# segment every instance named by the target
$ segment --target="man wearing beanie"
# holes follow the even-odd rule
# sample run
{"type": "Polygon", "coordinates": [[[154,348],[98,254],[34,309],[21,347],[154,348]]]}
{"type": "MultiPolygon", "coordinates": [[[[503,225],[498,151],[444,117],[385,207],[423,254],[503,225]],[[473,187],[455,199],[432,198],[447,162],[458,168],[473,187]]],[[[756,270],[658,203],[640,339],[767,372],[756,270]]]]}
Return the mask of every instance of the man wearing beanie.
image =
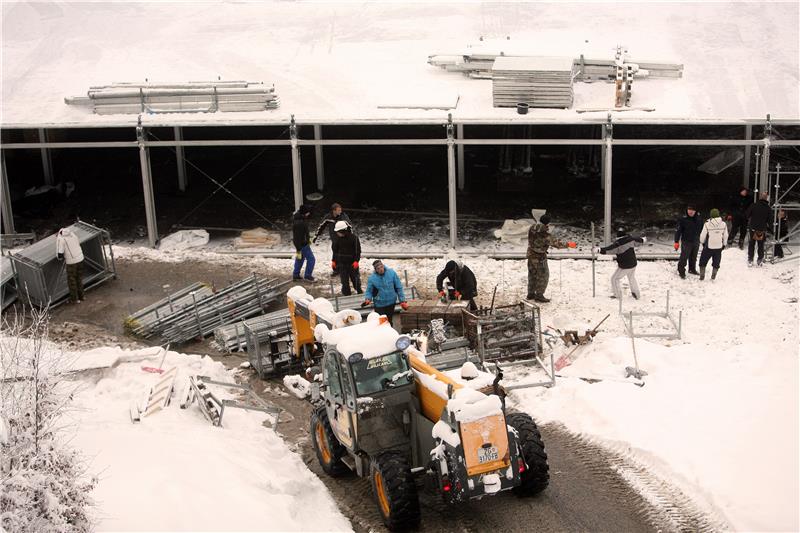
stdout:
{"type": "Polygon", "coordinates": [[[436,287],[439,292],[440,297],[444,298],[446,295],[444,288],[444,279],[447,278],[451,287],[455,290],[453,296],[456,300],[462,300],[469,301],[469,309],[474,310],[478,308],[473,299],[477,296],[477,282],[474,273],[465,265],[460,262],[451,260],[446,263],[445,267],[439,274],[436,279],[436,287]]]}
{"type": "Polygon", "coordinates": [[[292,239],[296,250],[293,274],[293,280],[297,281],[304,279],[311,282],[315,281],[313,277],[313,271],[315,263],[315,258],[311,248],[311,239],[309,233],[308,222],[312,209],[310,205],[304,204],[293,214],[292,227],[292,239]],[[304,262],[306,264],[304,278],[300,278],[300,274],[304,262]]]}
{"type": "Polygon", "coordinates": [[[547,261],[547,252],[549,247],[564,248],[576,246],[574,242],[563,243],[552,238],[549,231],[550,216],[545,214],[541,216],[538,223],[534,223],[529,230],[527,255],[528,271],[528,280],[527,299],[542,303],[546,303],[551,300],[543,296],[549,281],[549,269],[547,261]]]}
{"type": "Polygon", "coordinates": [[[688,270],[690,274],[700,275],[696,269],[697,256],[699,249],[700,239],[700,235],[702,228],[702,220],[693,205],[688,205],[685,214],[678,221],[674,239],[674,248],[676,251],[680,248],[680,256],[678,264],[678,271],[681,278],[685,280],[686,274],[686,267],[688,262],[688,270]]]}
{"type": "Polygon", "coordinates": [[[646,242],[646,237],[631,237],[624,228],[618,228],[616,235],[617,239],[608,246],[597,249],[600,254],[613,254],[617,263],[617,268],[611,278],[612,291],[613,293],[612,298],[622,299],[620,282],[623,277],[627,277],[632,295],[635,299],[640,299],[640,290],[635,275],[637,260],[635,252],[635,245],[646,242]]]}
{"type": "Polygon", "coordinates": [[[699,263],[700,271],[700,280],[704,280],[706,269],[709,259],[712,259],[712,269],[711,280],[715,279],[718,271],[720,267],[722,252],[728,237],[728,233],[727,226],[720,216],[719,210],[715,208],[710,211],[710,218],[704,223],[699,240],[703,243],[703,249],[701,254],[699,263]]]}

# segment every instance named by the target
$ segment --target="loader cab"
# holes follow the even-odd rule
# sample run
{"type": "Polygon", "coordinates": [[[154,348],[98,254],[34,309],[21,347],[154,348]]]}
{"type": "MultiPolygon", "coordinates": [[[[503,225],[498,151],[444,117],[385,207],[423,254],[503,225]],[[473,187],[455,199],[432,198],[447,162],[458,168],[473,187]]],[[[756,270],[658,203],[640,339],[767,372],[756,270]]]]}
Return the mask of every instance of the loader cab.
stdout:
{"type": "Polygon", "coordinates": [[[414,378],[410,368],[407,356],[400,350],[375,357],[366,358],[360,353],[353,354],[348,358],[349,368],[354,383],[356,396],[360,398],[370,397],[412,383],[414,378]]]}

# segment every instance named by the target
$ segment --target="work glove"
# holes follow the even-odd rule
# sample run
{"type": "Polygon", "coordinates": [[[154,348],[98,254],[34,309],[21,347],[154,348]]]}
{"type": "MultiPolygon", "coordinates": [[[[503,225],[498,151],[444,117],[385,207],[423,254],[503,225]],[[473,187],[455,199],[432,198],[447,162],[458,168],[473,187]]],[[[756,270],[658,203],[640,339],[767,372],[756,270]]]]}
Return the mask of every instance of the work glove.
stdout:
{"type": "Polygon", "coordinates": [[[566,243],[568,248],[575,248],[577,247],[577,243],[573,241],[569,241],[566,243]]]}
{"type": "Polygon", "coordinates": [[[602,254],[601,248],[599,247],[595,247],[594,249],[594,253],[598,254],[602,254]]]}
{"type": "Polygon", "coordinates": [[[675,242],[673,246],[676,251],[678,250],[680,246],[679,242],[675,242]]]}
{"type": "Polygon", "coordinates": [[[646,236],[642,236],[642,240],[643,242],[647,242],[647,240],[646,236]]]}
{"type": "Polygon", "coordinates": [[[331,261],[331,266],[332,270],[336,270],[336,261],[331,261]]]}
{"type": "Polygon", "coordinates": [[[409,306],[407,302],[400,302],[400,306],[403,311],[407,311],[409,306]]]}
{"type": "Polygon", "coordinates": [[[439,293],[438,292],[440,298],[445,298],[446,296],[446,292],[444,290],[440,290],[439,293]]]}
{"type": "Polygon", "coordinates": [[[361,303],[361,307],[366,307],[372,304],[371,300],[367,299],[361,303]]]}
{"type": "Polygon", "coordinates": [[[311,241],[312,244],[315,244],[317,240],[317,237],[314,237],[311,241]]]}
{"type": "Polygon", "coordinates": [[[459,291],[455,291],[454,294],[456,300],[461,300],[462,295],[461,294],[459,291]]]}
{"type": "Polygon", "coordinates": [[[295,258],[298,260],[302,259],[302,254],[300,250],[297,250],[295,254],[295,258]]]}
{"type": "Polygon", "coordinates": [[[733,219],[732,215],[728,214],[730,215],[727,215],[726,220],[730,221],[734,220],[733,219]]]}
{"type": "Polygon", "coordinates": [[[358,269],[359,267],[359,263],[358,261],[354,261],[352,264],[353,269],[358,269]]]}

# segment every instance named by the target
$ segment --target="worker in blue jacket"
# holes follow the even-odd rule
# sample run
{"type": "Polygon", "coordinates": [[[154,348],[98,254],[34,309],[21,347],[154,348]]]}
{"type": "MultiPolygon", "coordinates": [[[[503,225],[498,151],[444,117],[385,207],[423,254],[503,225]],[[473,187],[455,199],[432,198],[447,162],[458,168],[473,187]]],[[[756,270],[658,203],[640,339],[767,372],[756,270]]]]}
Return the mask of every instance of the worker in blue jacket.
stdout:
{"type": "Polygon", "coordinates": [[[387,317],[391,323],[396,304],[399,300],[402,309],[407,311],[408,307],[404,293],[403,286],[396,272],[392,269],[387,267],[379,260],[373,261],[374,272],[369,276],[365,296],[365,300],[361,306],[368,306],[374,302],[374,308],[376,312],[387,317]]]}

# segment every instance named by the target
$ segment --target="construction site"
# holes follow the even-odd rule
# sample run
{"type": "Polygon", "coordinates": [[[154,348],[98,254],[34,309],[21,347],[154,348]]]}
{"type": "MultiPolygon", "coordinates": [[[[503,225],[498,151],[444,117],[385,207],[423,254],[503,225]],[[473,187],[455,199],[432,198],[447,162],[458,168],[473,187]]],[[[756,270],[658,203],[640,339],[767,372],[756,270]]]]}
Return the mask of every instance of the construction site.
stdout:
{"type": "MultiPolygon", "coordinates": [[[[176,4],[46,4],[3,4],[2,181],[2,382],[7,392],[32,378],[19,372],[21,324],[46,318],[48,333],[41,346],[55,376],[81,385],[70,398],[78,414],[66,430],[96,480],[91,530],[406,531],[657,531],[790,530],[800,528],[798,466],[800,291],[800,12],[796,4],[630,4],[624,13],[609,4],[414,4],[210,3],[195,10],[176,4]],[[700,225],[719,217],[725,237],[705,277],[709,241],[703,241],[698,273],[680,228],[695,212],[700,225]],[[634,277],[618,282],[623,266],[621,246],[635,249],[634,277]],[[148,46],[133,57],[126,46],[148,33],[148,46]],[[762,204],[765,229],[753,226],[752,208],[762,204]],[[760,457],[761,440],[777,444],[771,457],[760,457]],[[347,238],[358,243],[352,255],[342,251],[347,238]],[[547,231],[543,256],[534,240],[547,231]]],[[[0,446],[11,446],[16,404],[2,404],[0,446]]],[[[20,527],[10,506],[1,525],[9,530],[20,527]]]]}

